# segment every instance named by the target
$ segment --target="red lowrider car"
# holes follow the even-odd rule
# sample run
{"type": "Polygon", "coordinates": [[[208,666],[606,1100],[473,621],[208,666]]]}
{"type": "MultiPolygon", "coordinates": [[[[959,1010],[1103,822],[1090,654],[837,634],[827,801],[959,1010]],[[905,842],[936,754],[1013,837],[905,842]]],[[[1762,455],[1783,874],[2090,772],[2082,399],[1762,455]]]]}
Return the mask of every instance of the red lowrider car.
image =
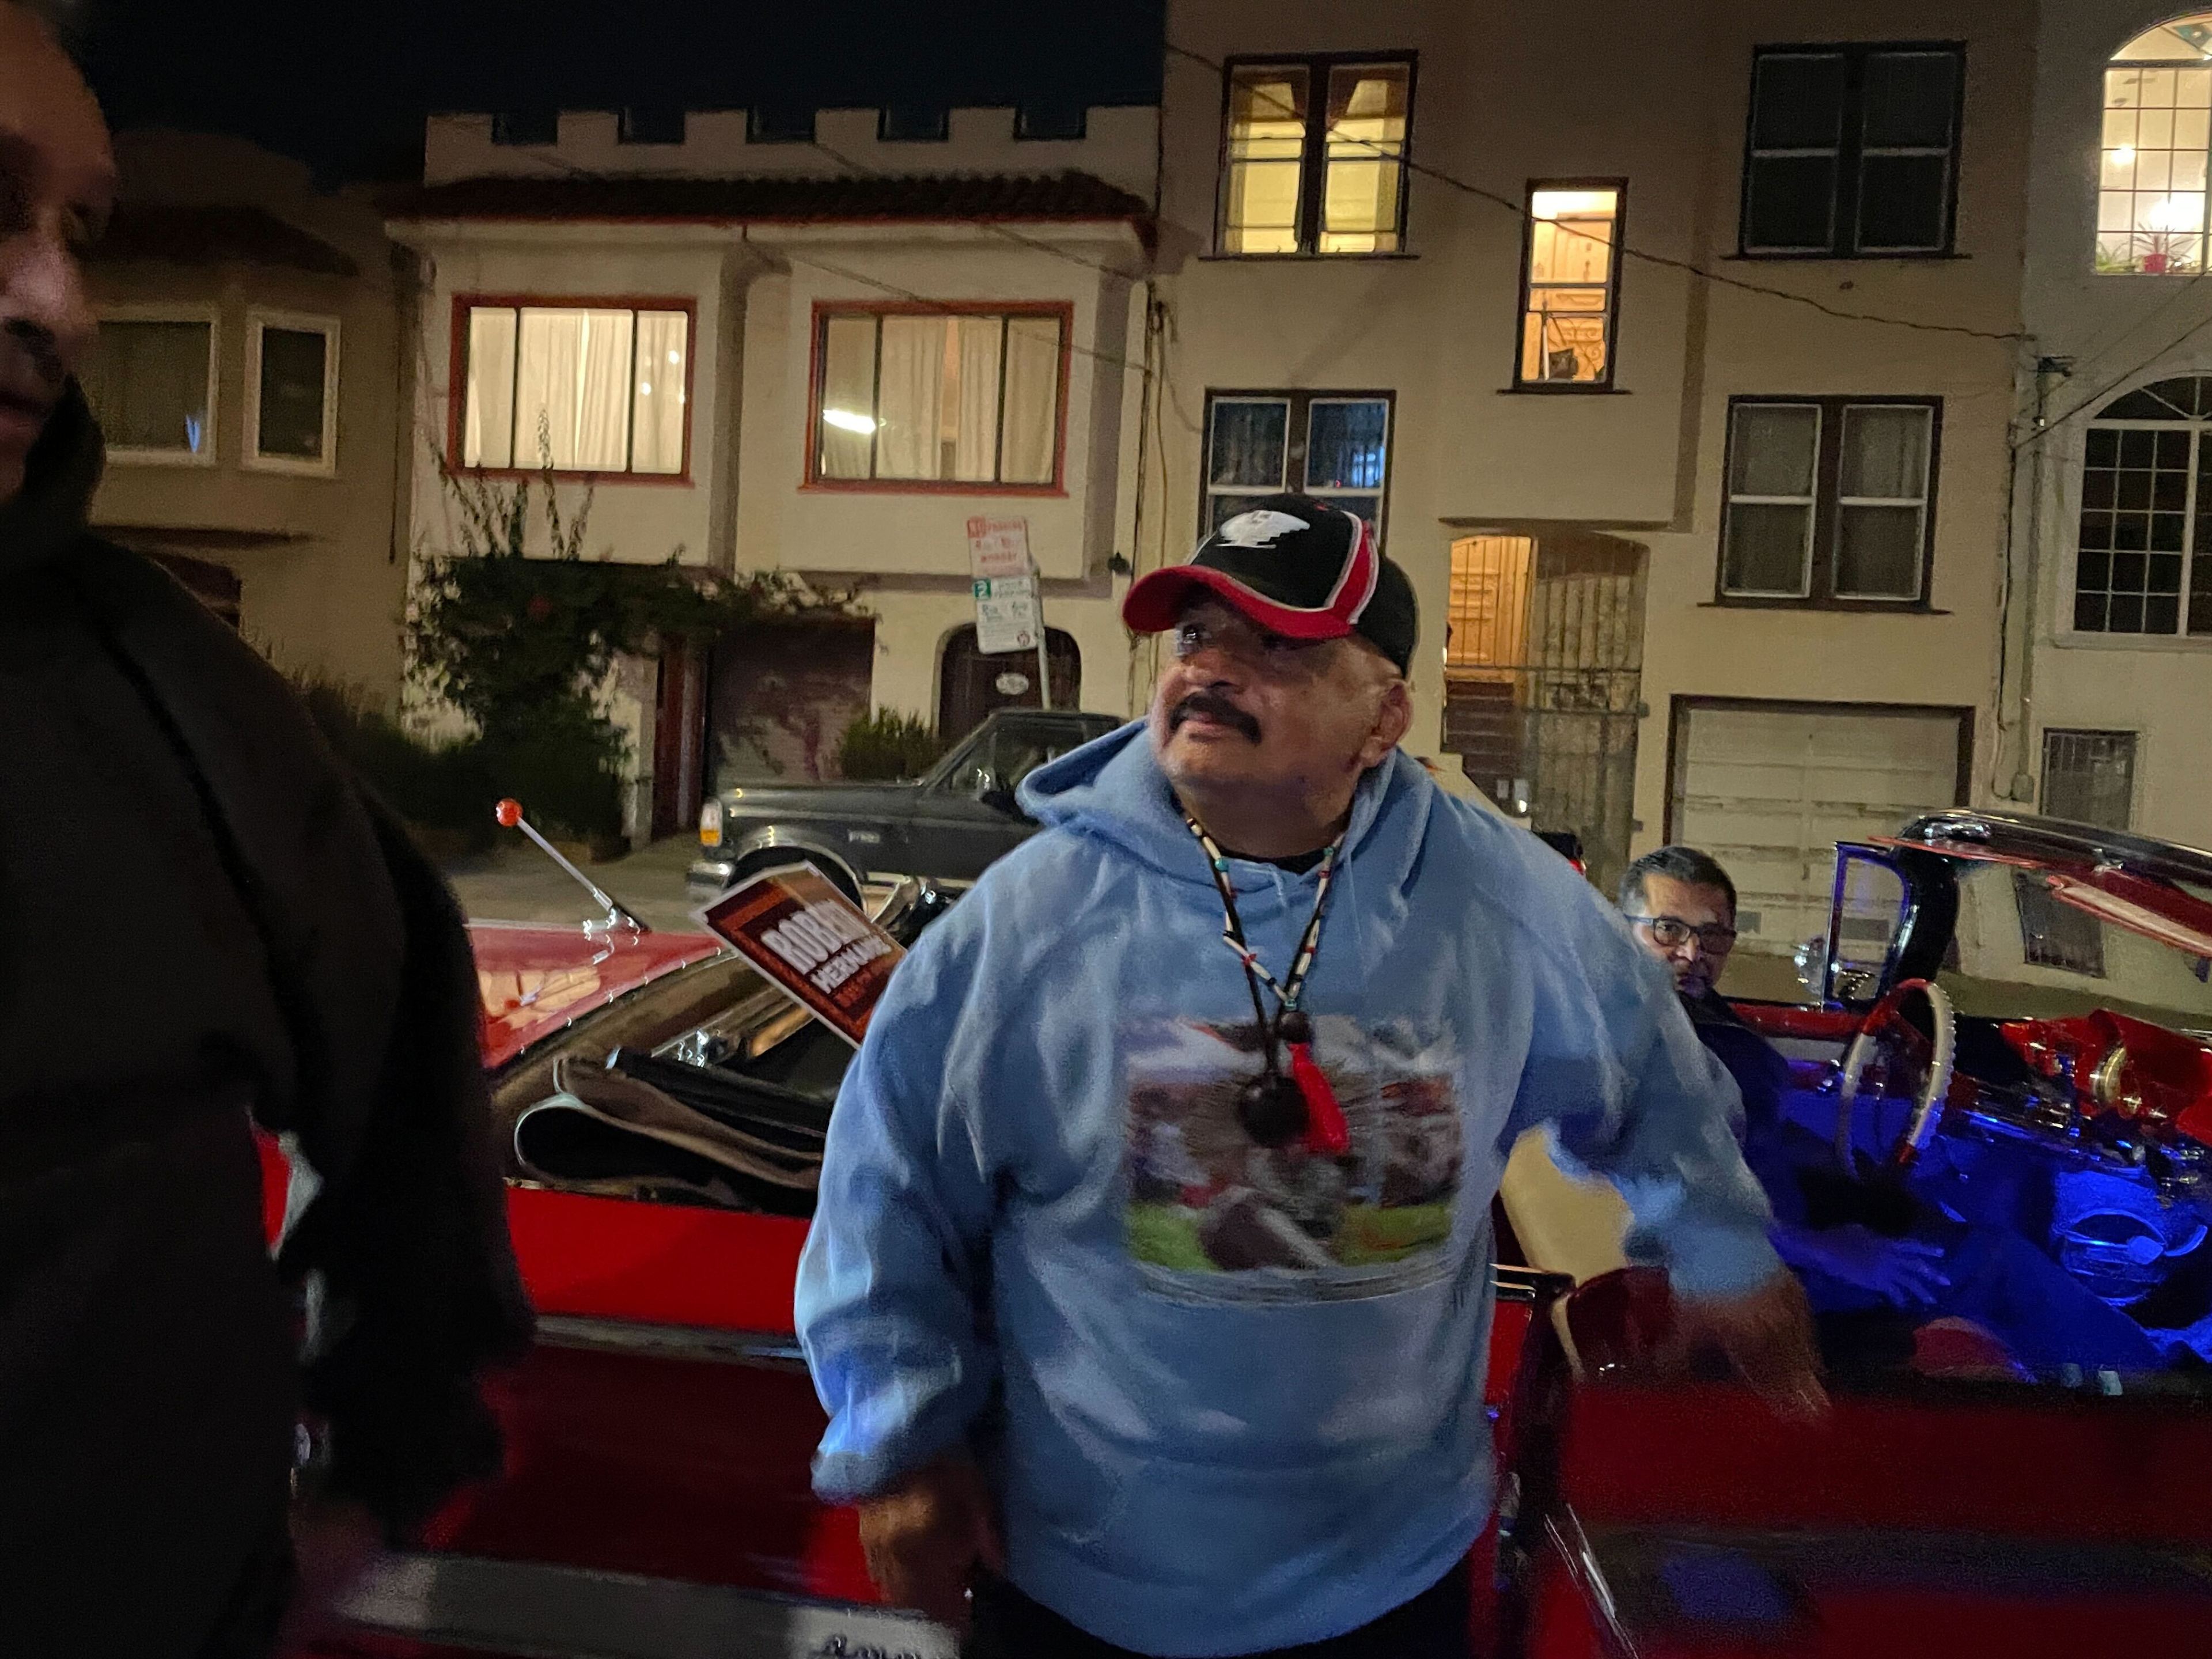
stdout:
{"type": "MultiPolygon", "coordinates": [[[[1873,1659],[2212,1653],[2212,1392],[2196,1358],[2212,1292],[2205,1161],[2212,1151],[2212,856],[2047,823],[1954,813],[1917,822],[1893,840],[1840,848],[1832,929],[1812,960],[1814,1006],[1740,1005],[1791,1059],[1790,1115],[1835,1138],[1839,1167],[1860,1181],[1937,1184],[1986,1163],[2008,1222],[2157,1335],[2179,1369],[2161,1375],[2024,1375],[1970,1342],[1965,1367],[1924,1343],[1918,1365],[1850,1376],[1826,1423],[1788,1424],[1672,1348],[1664,1284],[1621,1265],[1610,1198],[1564,1180],[1525,1142],[1507,1179],[1492,1396],[1499,1422],[1504,1536],[1479,1552],[1478,1651],[1631,1659],[1770,1653],[1873,1659]]],[[[388,1561],[354,1601],[355,1632],[329,1653],[416,1659],[465,1652],[612,1656],[951,1655],[950,1634],[872,1602],[851,1516],[811,1498],[807,1466],[823,1422],[792,1340],[792,1281],[810,1200],[805,1173],[848,1051],[707,937],[644,933],[615,923],[574,930],[480,926],[475,930],[496,1108],[515,1148],[508,1201],[517,1249],[543,1322],[533,1354],[495,1386],[510,1447],[506,1475],[457,1499],[417,1553],[388,1561]]],[[[912,882],[870,892],[886,924],[911,936],[943,901],[912,882]]]]}

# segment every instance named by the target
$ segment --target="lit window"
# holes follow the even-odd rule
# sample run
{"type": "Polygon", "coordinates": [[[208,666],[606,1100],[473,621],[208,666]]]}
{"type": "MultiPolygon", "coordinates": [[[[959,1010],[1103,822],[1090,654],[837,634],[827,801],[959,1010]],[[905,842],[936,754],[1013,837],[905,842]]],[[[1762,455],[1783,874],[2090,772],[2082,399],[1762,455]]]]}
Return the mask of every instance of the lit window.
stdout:
{"type": "Polygon", "coordinates": [[[2106,404],[2087,431],[2076,558],[2073,627],[2085,633],[2212,636],[2212,377],[2184,376],[2136,389],[2106,404]]]}
{"type": "Polygon", "coordinates": [[[1938,404],[1931,400],[1745,399],[1730,404],[1727,489],[1718,586],[1722,598],[1855,603],[1918,602],[1926,599],[1938,404]]]}
{"type": "Polygon", "coordinates": [[[1205,527],[1209,532],[1262,496],[1293,490],[1332,501],[1366,520],[1381,532],[1387,477],[1392,406],[1387,394],[1317,392],[1221,392],[1208,397],[1205,527]]]}
{"type": "Polygon", "coordinates": [[[1612,383],[1612,337],[1619,274],[1615,250],[1622,191],[1618,185],[1600,188],[1536,187],[1530,190],[1522,329],[1517,380],[1520,385],[1605,387],[1612,383]]]}
{"type": "Polygon", "coordinates": [[[2160,274],[2203,270],[2205,262],[2207,163],[2212,141],[2212,13],[2155,27],[2123,46],[2105,74],[2095,268],[2106,274],[2160,274]]]}
{"type": "Polygon", "coordinates": [[[1236,255],[1388,253],[1402,250],[1406,157],[1413,71],[1411,59],[1363,63],[1327,58],[1231,67],[1221,199],[1220,252],[1236,255]]]}
{"type": "Polygon", "coordinates": [[[78,379],[100,422],[111,457],[119,461],[211,465],[216,458],[214,432],[216,327],[213,318],[131,313],[102,319],[94,350],[78,379]]]}
{"type": "Polygon", "coordinates": [[[251,440],[246,465],[257,469],[325,474],[334,472],[338,362],[338,325],[336,320],[256,314],[249,319],[246,374],[247,430],[251,440]]]}
{"type": "Polygon", "coordinates": [[[1763,49],[1755,55],[1741,227],[1741,251],[1747,255],[1851,257],[1947,253],[1952,242],[1963,52],[1954,46],[1763,49]]]}
{"type": "Polygon", "coordinates": [[[918,484],[1050,486],[1058,482],[1066,313],[1054,310],[954,313],[871,311],[824,314],[818,324],[814,478],[820,483],[896,482],[918,484]]]}
{"type": "Polygon", "coordinates": [[[690,314],[682,310],[636,310],[581,307],[470,307],[465,311],[465,371],[460,441],[462,465],[474,468],[678,476],[684,472],[690,314]]]}

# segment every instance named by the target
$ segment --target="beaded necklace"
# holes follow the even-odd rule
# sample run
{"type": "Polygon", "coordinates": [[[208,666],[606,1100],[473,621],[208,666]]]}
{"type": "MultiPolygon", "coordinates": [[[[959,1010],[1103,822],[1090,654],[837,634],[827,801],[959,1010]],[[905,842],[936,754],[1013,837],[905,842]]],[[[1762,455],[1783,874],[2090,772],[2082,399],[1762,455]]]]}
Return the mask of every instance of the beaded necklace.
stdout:
{"type": "Polygon", "coordinates": [[[1203,850],[1224,913],[1223,943],[1237,956],[1244,973],[1262,1042],[1262,1073],[1243,1088],[1238,1103],[1238,1121],[1256,1143],[1274,1149],[1302,1139],[1306,1151],[1339,1158],[1349,1150],[1348,1127],[1328,1081],[1311,1056],[1312,1020],[1298,1005],[1315,958],[1344,838],[1340,835],[1322,854],[1315,903],[1286,975],[1279,982],[1258,958],[1246,938],[1228,874],[1228,858],[1195,817],[1186,812],[1185,822],[1203,850]],[[1271,1020],[1261,993],[1263,983],[1275,998],[1277,1011],[1271,1020]],[[1279,1047],[1287,1048],[1291,1068],[1285,1076],[1279,1057],[1279,1047]]]}

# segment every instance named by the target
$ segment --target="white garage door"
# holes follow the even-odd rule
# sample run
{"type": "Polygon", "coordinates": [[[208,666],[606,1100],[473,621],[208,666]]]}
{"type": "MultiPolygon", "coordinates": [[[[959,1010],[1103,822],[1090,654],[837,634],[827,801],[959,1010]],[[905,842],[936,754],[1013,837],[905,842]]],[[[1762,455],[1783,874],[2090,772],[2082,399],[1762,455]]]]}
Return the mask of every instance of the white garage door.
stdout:
{"type": "Polygon", "coordinates": [[[1960,711],[1911,709],[1888,711],[1794,704],[1713,706],[1677,705],[1671,839],[1708,851],[1728,870],[1738,890],[1741,949],[1783,953],[1826,927],[1833,877],[1835,842],[1893,835],[1909,817],[1956,805],[1966,726],[1960,711]]]}

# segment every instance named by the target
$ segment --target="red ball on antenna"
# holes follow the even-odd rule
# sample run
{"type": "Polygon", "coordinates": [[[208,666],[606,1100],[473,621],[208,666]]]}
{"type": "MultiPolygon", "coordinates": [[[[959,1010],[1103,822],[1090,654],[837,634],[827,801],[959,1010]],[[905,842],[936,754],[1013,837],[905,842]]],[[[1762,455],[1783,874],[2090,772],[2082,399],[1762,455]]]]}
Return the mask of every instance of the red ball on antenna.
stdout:
{"type": "Polygon", "coordinates": [[[517,827],[522,820],[523,811],[521,803],[516,799],[508,798],[501,799],[495,805],[495,819],[501,826],[510,829],[517,827]]]}

